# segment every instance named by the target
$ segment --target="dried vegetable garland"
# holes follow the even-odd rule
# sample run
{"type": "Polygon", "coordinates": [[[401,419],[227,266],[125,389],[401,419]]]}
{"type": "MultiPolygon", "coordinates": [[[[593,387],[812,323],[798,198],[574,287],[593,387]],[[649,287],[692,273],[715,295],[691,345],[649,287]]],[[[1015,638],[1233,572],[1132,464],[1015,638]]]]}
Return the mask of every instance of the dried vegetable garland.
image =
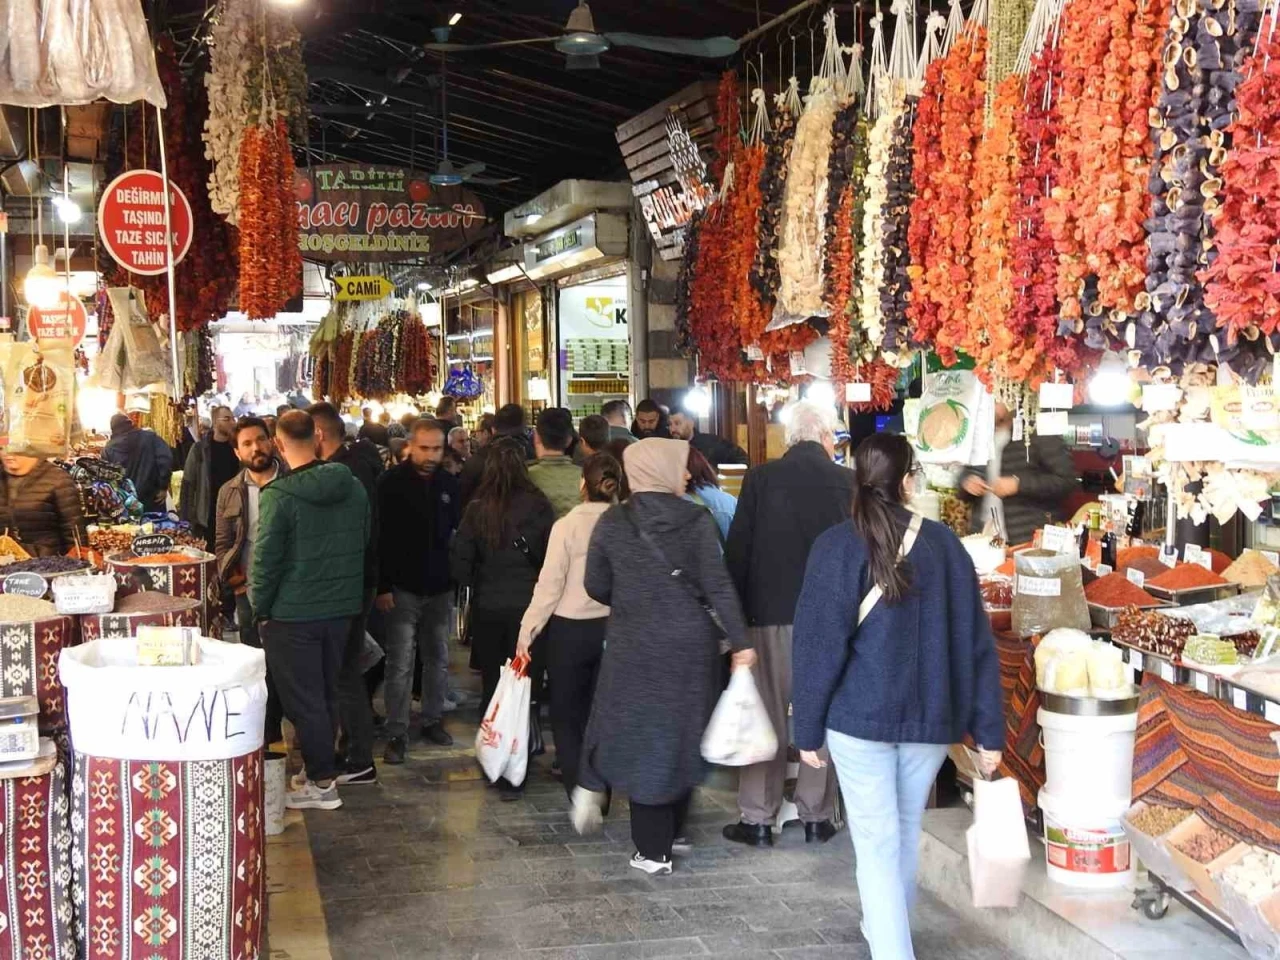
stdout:
{"type": "Polygon", "coordinates": [[[832,148],[829,159],[826,228],[825,299],[830,320],[828,336],[831,344],[831,377],[840,386],[850,381],[851,371],[849,356],[850,320],[855,269],[856,229],[854,218],[855,192],[854,180],[856,155],[860,151],[857,142],[862,112],[857,102],[850,102],[838,109],[833,126],[832,148]]]}
{"type": "Polygon", "coordinates": [[[395,376],[398,366],[397,360],[399,344],[408,315],[406,311],[397,311],[382,318],[373,330],[365,332],[361,337],[355,364],[352,387],[356,394],[364,399],[387,400],[396,392],[395,376]]]}
{"type": "Polygon", "coordinates": [[[973,276],[969,253],[973,182],[973,160],[983,123],[986,30],[972,27],[959,36],[942,61],[940,145],[943,163],[930,171],[934,203],[918,210],[929,222],[932,235],[923,260],[913,272],[913,297],[927,298],[937,308],[936,329],[918,325],[911,333],[916,342],[931,343],[946,365],[954,364],[957,353],[972,342],[973,334],[968,327],[968,306],[973,290],[973,276]]]}
{"type": "Polygon", "coordinates": [[[240,185],[240,309],[251,319],[268,319],[281,311],[289,299],[301,291],[302,265],[297,236],[297,222],[292,192],[294,165],[284,120],[265,111],[268,119],[246,131],[241,146],[240,185]]]}
{"type": "MultiPolygon", "coordinates": [[[[757,251],[751,278],[759,299],[763,303],[772,306],[779,285],[779,270],[777,258],[777,242],[780,231],[783,197],[785,192],[786,174],[795,133],[796,117],[788,107],[786,94],[779,94],[776,100],[775,122],[772,131],[766,135],[766,149],[765,160],[760,179],[761,207],[758,219],[757,251]]],[[[747,340],[748,345],[756,341],[747,340]]]]}
{"type": "Polygon", "coordinates": [[[977,376],[990,387],[998,376],[1009,378],[1008,362],[1018,344],[1010,322],[1013,295],[1011,246],[1016,228],[1014,207],[1018,185],[1018,147],[1015,137],[1015,118],[1023,103],[1024,78],[1011,74],[998,84],[992,109],[992,120],[976,152],[974,190],[975,206],[970,251],[975,282],[969,326],[974,332],[970,353],[975,361],[977,376]]]}
{"type": "Polygon", "coordinates": [[[853,370],[853,382],[871,384],[871,401],[849,405],[854,413],[867,413],[886,410],[891,408],[896,398],[896,387],[901,371],[896,367],[881,360],[876,360],[856,365],[853,370]]]}
{"type": "Polygon", "coordinates": [[[909,273],[910,257],[908,246],[909,225],[914,191],[912,140],[916,98],[908,97],[903,110],[893,125],[885,174],[885,199],[882,211],[882,265],[884,280],[880,290],[880,316],[884,327],[879,346],[884,361],[892,366],[903,366],[910,356],[907,308],[911,290],[909,273]]]}
{"type": "MultiPolygon", "coordinates": [[[[733,189],[726,201],[728,205],[725,215],[729,221],[730,245],[726,257],[727,280],[729,287],[729,322],[737,325],[733,338],[739,351],[746,345],[758,343],[771,314],[771,303],[762,302],[753,283],[752,270],[757,260],[759,240],[758,222],[762,206],[761,177],[766,161],[766,149],[763,142],[746,144],[738,151],[735,162],[733,189]]],[[[759,382],[765,378],[764,366],[743,375],[759,382]]]]}
{"type": "Polygon", "coordinates": [[[335,403],[340,403],[352,397],[352,365],[355,352],[356,334],[348,329],[339,334],[333,353],[332,370],[330,377],[331,386],[329,394],[335,403]]]}
{"type": "Polygon", "coordinates": [[[937,241],[931,210],[938,201],[938,177],[944,163],[941,139],[942,114],[941,109],[943,59],[935,59],[926,68],[924,76],[924,94],[917,103],[915,124],[913,129],[914,181],[913,215],[910,220],[908,244],[911,261],[909,270],[915,291],[908,304],[908,316],[913,338],[917,343],[932,343],[940,324],[938,304],[929,297],[922,282],[926,263],[931,258],[931,247],[937,241]]]}
{"type": "Polygon", "coordinates": [[[858,324],[861,336],[854,335],[863,348],[851,357],[855,362],[868,362],[877,358],[885,333],[880,294],[885,281],[884,246],[884,217],[888,194],[888,170],[895,127],[904,109],[904,101],[897,99],[882,106],[868,136],[868,159],[863,206],[862,243],[859,255],[858,324]]]}
{"type": "Polygon", "coordinates": [[[417,315],[406,318],[401,336],[395,379],[399,391],[410,396],[420,396],[429,392],[437,386],[439,377],[438,351],[427,329],[417,315]]]}
{"type": "Polygon", "coordinates": [[[1167,6],[1159,0],[1074,0],[1063,13],[1063,64],[1062,123],[1058,140],[1059,179],[1045,210],[1059,256],[1058,289],[1064,335],[1084,333],[1087,346],[1096,349],[1117,345],[1116,315],[1132,314],[1136,295],[1144,289],[1146,252],[1143,225],[1151,207],[1147,184],[1152,148],[1148,133],[1149,111],[1158,89],[1159,35],[1167,16],[1167,6]]]}
{"type": "Polygon", "coordinates": [[[1206,287],[1206,300],[1228,334],[1242,335],[1253,325],[1272,341],[1280,330],[1280,159],[1280,33],[1277,29],[1277,12],[1273,9],[1261,22],[1256,49],[1239,70],[1245,78],[1236,89],[1237,118],[1228,129],[1234,145],[1220,168],[1223,184],[1221,209],[1214,219],[1218,257],[1200,276],[1206,287]]]}
{"type": "Polygon", "coordinates": [[[1217,319],[1205,300],[1205,291],[1196,275],[1214,260],[1214,215],[1221,205],[1220,166],[1232,147],[1227,129],[1235,106],[1234,91],[1242,76],[1235,68],[1252,48],[1258,25],[1258,12],[1234,5],[1220,9],[1194,0],[1178,0],[1178,16],[1171,18],[1165,42],[1164,71],[1160,100],[1152,116],[1155,156],[1149,185],[1154,198],[1150,227],[1146,290],[1139,297],[1135,345],[1148,366],[1168,364],[1178,373],[1186,363],[1225,361],[1238,373],[1253,383],[1270,361],[1265,344],[1257,339],[1256,314],[1243,318],[1245,322],[1226,336],[1216,337],[1217,319]]]}

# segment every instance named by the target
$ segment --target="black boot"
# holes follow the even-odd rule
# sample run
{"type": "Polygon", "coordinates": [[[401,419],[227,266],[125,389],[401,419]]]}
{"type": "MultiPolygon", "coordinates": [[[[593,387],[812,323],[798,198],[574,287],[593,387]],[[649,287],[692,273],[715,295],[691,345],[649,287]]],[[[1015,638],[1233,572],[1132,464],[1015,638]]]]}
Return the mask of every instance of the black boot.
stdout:
{"type": "Polygon", "coordinates": [[[773,846],[772,828],[768,825],[758,825],[739,822],[725,827],[722,832],[724,838],[733,842],[740,843],[756,847],[767,846],[773,846]]]}
{"type": "Polygon", "coordinates": [[[828,820],[819,822],[808,822],[804,823],[806,843],[826,843],[840,831],[828,820]]]}

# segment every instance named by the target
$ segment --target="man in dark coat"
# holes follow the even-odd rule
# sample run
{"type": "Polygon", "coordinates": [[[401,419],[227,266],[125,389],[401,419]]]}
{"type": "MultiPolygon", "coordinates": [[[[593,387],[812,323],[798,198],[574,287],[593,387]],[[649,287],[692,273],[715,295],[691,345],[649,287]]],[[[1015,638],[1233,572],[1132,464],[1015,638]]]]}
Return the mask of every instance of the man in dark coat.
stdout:
{"type": "Polygon", "coordinates": [[[972,504],[971,528],[975,532],[982,531],[994,510],[1001,521],[1006,540],[1012,545],[1030,542],[1036,529],[1062,518],[1064,504],[1080,481],[1069,451],[1060,436],[1032,436],[1029,441],[1012,440],[1012,414],[1004,404],[996,403],[996,454],[986,468],[973,467],[966,470],[962,480],[961,497],[972,504]]]}
{"type": "Polygon", "coordinates": [[[173,468],[173,451],[154,431],[137,428],[126,414],[116,414],[111,419],[111,438],[103,449],[102,458],[123,467],[127,478],[132,481],[139,500],[146,510],[163,509],[173,468]]]}
{"type": "MultiPolygon", "coordinates": [[[[526,430],[525,410],[519,405],[514,403],[505,405],[497,411],[494,420],[495,439],[504,437],[513,438],[520,443],[527,461],[536,459],[536,452],[526,430]]],[[[492,442],[475,451],[466,463],[459,477],[459,482],[463,508],[469,503],[479,486],[492,442]]]]}
{"type": "Polygon", "coordinates": [[[213,408],[211,429],[192,447],[184,465],[179,508],[180,517],[190,523],[195,534],[206,537],[209,551],[215,550],[216,510],[217,495],[222,486],[240,472],[240,463],[233,444],[235,419],[229,406],[221,405],[213,408]]]}
{"type": "MultiPolygon", "coordinates": [[[[825,530],[849,519],[855,484],[854,472],[834,464],[835,439],[830,416],[812,403],[796,403],[787,430],[788,452],[779,460],[756,467],[747,472],[726,545],[726,562],[746,609],[749,637],[757,653],[756,683],[781,745],[775,759],[740,769],[738,793],[740,821],[723,828],[726,839],[755,846],[771,846],[782,802],[787,769],[788,709],[791,697],[793,620],[811,545],[825,530]]],[[[809,841],[826,842],[835,832],[832,823],[837,786],[832,765],[820,770],[801,765],[794,798],[809,841]]]]}
{"type": "Polygon", "coordinates": [[[685,412],[676,412],[670,416],[670,429],[672,437],[687,441],[704,456],[713,468],[718,470],[722,463],[745,464],[749,463],[747,453],[736,445],[718,435],[703,433],[698,430],[696,418],[685,412]]]}

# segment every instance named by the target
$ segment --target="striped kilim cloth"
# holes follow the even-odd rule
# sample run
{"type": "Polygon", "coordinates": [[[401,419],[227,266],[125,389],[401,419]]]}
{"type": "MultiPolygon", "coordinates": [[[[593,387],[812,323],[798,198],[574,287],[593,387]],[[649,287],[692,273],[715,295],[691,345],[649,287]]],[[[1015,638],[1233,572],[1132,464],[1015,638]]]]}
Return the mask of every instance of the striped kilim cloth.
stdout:
{"type": "Polygon", "coordinates": [[[1201,817],[1247,841],[1280,851],[1280,746],[1272,737],[1280,727],[1188,688],[1166,683],[1151,674],[1144,675],[1134,762],[1133,797],[1197,809],[1201,817]]]}
{"type": "Polygon", "coordinates": [[[1035,646],[1033,641],[1021,639],[1011,632],[997,631],[995,635],[1006,714],[1006,741],[1000,773],[1017,781],[1024,806],[1029,813],[1038,807],[1038,794],[1045,782],[1044,750],[1040,743],[1040,729],[1037,718],[1040,701],[1033,658],[1035,646]]]}

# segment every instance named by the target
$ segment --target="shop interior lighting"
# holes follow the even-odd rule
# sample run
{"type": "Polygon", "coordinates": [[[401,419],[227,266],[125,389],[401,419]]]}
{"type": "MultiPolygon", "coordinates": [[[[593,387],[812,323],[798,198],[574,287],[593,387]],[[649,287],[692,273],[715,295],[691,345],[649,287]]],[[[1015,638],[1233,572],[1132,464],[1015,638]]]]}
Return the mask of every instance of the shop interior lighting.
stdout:
{"type": "Polygon", "coordinates": [[[1090,401],[1096,405],[1105,407],[1120,406],[1128,402],[1132,387],[1132,382],[1122,361],[1117,358],[1104,359],[1088,385],[1088,394],[1090,401]]]}
{"type": "Polygon", "coordinates": [[[82,219],[82,210],[75,202],[64,196],[54,196],[53,204],[61,221],[67,224],[76,224],[82,219]]]}
{"type": "Polygon", "coordinates": [[[710,415],[712,404],[711,393],[702,385],[696,385],[688,391],[683,399],[682,406],[688,412],[701,419],[710,415]]]}
{"type": "Polygon", "coordinates": [[[448,25],[451,27],[455,26],[459,23],[462,18],[462,12],[456,12],[449,18],[448,25]]]}
{"type": "Polygon", "coordinates": [[[301,6],[304,0],[270,0],[274,5],[284,7],[296,7],[301,6]]]}
{"type": "Polygon", "coordinates": [[[423,280],[416,285],[417,290],[425,292],[432,290],[432,284],[423,280]]]}
{"type": "Polygon", "coordinates": [[[451,334],[445,338],[449,341],[461,341],[493,335],[493,328],[484,328],[465,333],[451,334]]]}
{"type": "Polygon", "coordinates": [[[594,22],[588,5],[581,1],[571,14],[565,28],[566,33],[554,42],[555,49],[561,53],[571,55],[589,56],[601,54],[611,49],[608,40],[596,32],[594,22]]]}
{"type": "Polygon", "coordinates": [[[29,305],[42,309],[51,309],[57,305],[65,283],[57,274],[51,264],[48,247],[41,243],[36,246],[33,257],[33,263],[26,275],[23,286],[24,297],[29,305]]]}
{"type": "Polygon", "coordinates": [[[836,403],[835,390],[829,381],[815,381],[810,384],[805,392],[805,399],[819,406],[826,407],[834,407],[836,403]]]}

